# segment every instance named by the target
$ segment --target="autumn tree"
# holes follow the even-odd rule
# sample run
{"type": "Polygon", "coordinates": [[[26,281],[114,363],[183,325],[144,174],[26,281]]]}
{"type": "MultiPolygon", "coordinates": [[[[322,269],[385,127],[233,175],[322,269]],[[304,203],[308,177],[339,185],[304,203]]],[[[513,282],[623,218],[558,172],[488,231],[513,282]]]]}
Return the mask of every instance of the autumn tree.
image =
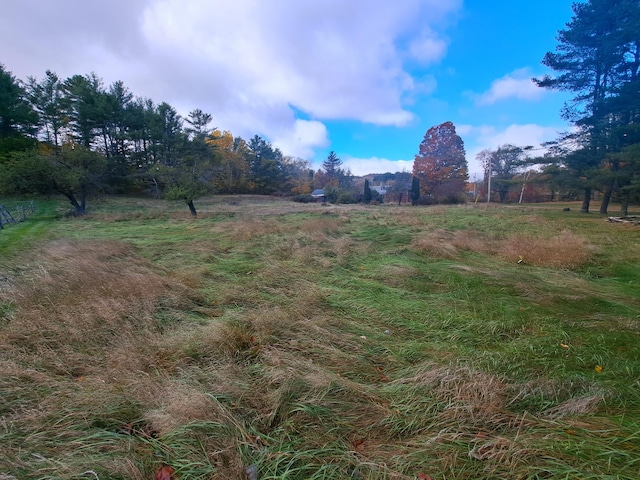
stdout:
{"type": "Polygon", "coordinates": [[[251,153],[247,144],[241,137],[234,137],[230,131],[226,130],[223,131],[216,128],[206,137],[205,141],[211,148],[216,158],[216,174],[213,180],[216,191],[222,193],[244,193],[248,191],[248,186],[249,164],[247,160],[250,157],[251,153]]]}
{"type": "Polygon", "coordinates": [[[431,197],[436,201],[442,202],[456,201],[464,191],[465,185],[468,178],[468,169],[463,141],[456,133],[454,124],[449,121],[431,128],[427,131],[419,147],[419,151],[414,160],[413,175],[420,179],[422,193],[431,197]]]}

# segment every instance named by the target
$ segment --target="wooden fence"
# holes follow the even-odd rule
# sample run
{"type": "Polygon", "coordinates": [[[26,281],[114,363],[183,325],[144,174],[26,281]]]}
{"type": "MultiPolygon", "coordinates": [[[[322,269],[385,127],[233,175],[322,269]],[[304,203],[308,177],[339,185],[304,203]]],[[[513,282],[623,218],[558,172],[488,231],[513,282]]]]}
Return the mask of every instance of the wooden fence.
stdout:
{"type": "Polygon", "coordinates": [[[5,225],[14,224],[25,220],[34,212],[35,208],[33,200],[25,205],[20,205],[16,206],[14,213],[11,213],[4,205],[0,205],[0,229],[4,229],[5,225]]]}

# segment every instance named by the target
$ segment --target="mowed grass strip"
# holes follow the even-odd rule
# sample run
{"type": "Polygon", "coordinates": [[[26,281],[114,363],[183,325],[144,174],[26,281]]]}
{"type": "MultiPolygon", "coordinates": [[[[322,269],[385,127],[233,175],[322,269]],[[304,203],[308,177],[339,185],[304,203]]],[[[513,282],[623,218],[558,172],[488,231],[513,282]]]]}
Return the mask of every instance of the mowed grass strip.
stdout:
{"type": "Polygon", "coordinates": [[[174,467],[176,479],[245,479],[248,467],[262,479],[414,479],[421,473],[435,479],[542,478],[640,478],[640,323],[639,271],[624,266],[640,260],[636,229],[548,206],[498,208],[298,205],[278,198],[220,196],[201,200],[199,218],[191,219],[183,205],[136,199],[104,199],[87,218],[43,218],[29,245],[5,238],[4,248],[21,254],[0,259],[0,416],[0,476],[20,478],[151,478],[162,465],[174,467]]]}

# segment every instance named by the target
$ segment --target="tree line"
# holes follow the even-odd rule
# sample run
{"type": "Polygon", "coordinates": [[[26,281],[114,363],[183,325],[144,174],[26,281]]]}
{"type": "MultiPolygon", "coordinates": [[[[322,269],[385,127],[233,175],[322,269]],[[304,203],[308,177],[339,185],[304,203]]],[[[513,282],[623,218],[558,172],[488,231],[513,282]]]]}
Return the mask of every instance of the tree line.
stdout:
{"type": "Polygon", "coordinates": [[[119,80],[107,86],[96,74],[77,75],[64,79],[48,70],[42,79],[30,77],[23,81],[17,79],[0,63],[0,194],[62,194],[69,200],[77,215],[85,214],[87,195],[99,191],[113,193],[145,193],[185,201],[193,215],[197,213],[193,200],[210,192],[298,195],[308,194],[315,188],[327,188],[344,197],[351,187],[353,175],[342,167],[340,159],[332,151],[320,170],[314,171],[307,160],[286,156],[258,134],[248,140],[211,126],[213,116],[196,108],[184,118],[167,102],[157,104],[150,99],[137,97],[119,80]]]}

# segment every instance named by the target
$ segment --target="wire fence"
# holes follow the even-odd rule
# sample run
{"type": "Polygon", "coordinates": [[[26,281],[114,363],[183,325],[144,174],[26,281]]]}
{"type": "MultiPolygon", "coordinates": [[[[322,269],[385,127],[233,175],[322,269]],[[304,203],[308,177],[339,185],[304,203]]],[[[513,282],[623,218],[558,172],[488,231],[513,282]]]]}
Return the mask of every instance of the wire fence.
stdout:
{"type": "Polygon", "coordinates": [[[26,220],[35,210],[35,206],[33,200],[24,205],[17,205],[13,213],[7,208],[3,205],[0,205],[0,229],[4,229],[8,225],[17,223],[26,220]]]}

